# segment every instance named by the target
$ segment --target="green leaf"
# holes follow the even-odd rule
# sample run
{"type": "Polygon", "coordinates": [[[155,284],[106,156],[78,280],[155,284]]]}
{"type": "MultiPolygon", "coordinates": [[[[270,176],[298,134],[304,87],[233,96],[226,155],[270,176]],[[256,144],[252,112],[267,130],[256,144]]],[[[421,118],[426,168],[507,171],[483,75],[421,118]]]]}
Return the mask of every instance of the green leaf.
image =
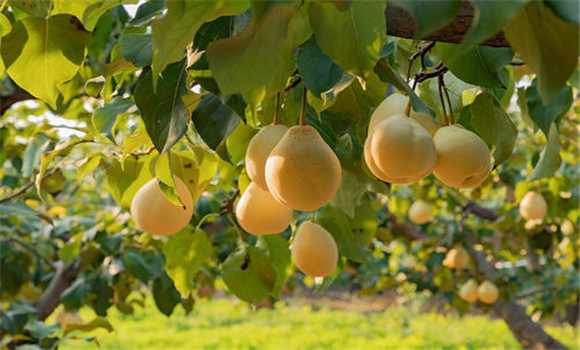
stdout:
{"type": "Polygon", "coordinates": [[[145,34],[129,33],[122,36],[119,42],[120,46],[120,50],[123,56],[137,67],[142,67],[151,65],[153,58],[153,49],[152,34],[145,34]]]}
{"type": "Polygon", "coordinates": [[[557,129],[555,123],[552,123],[547,137],[547,146],[541,153],[538,161],[530,177],[530,181],[538,180],[547,177],[552,177],[560,167],[562,160],[560,154],[561,146],[559,134],[557,129]]]}
{"type": "Polygon", "coordinates": [[[141,252],[134,250],[127,250],[123,256],[123,263],[127,271],[136,278],[140,280],[144,283],[147,283],[151,277],[155,278],[163,275],[162,264],[160,257],[148,252],[141,252]]]}
{"type": "Polygon", "coordinates": [[[21,171],[21,175],[26,178],[30,178],[33,174],[36,167],[40,164],[41,156],[48,148],[51,144],[51,140],[43,134],[38,134],[35,136],[30,138],[29,142],[27,146],[22,155],[23,164],[21,171]]]}
{"type": "Polygon", "coordinates": [[[36,216],[52,224],[53,224],[53,220],[49,217],[29,207],[25,203],[19,202],[6,202],[0,204],[0,212],[4,215],[17,217],[20,216],[36,216]]]}
{"type": "Polygon", "coordinates": [[[26,325],[25,329],[35,338],[39,340],[45,338],[54,334],[60,328],[58,324],[49,325],[41,321],[31,320],[26,325]]]}
{"type": "Polygon", "coordinates": [[[566,86],[553,98],[549,104],[545,105],[542,104],[542,100],[537,89],[536,79],[534,80],[530,86],[525,90],[525,99],[529,115],[536,125],[538,125],[545,135],[549,134],[552,123],[556,121],[569,110],[574,100],[572,88],[568,86],[566,86]]]}
{"type": "Polygon", "coordinates": [[[538,4],[530,4],[526,6],[515,19],[506,26],[504,30],[506,36],[515,52],[519,54],[530,68],[537,74],[538,88],[543,104],[548,104],[559,94],[574,71],[577,65],[580,39],[578,25],[560,20],[550,9],[543,7],[538,8],[538,4]]]}
{"type": "Polygon", "coordinates": [[[163,76],[158,83],[155,90],[153,86],[152,75],[151,71],[147,72],[137,85],[134,92],[134,96],[135,102],[140,112],[148,133],[156,149],[162,154],[166,152],[186,133],[189,119],[188,111],[181,97],[188,93],[185,84],[187,75],[185,68],[185,61],[170,64],[163,72],[163,76]]]}
{"type": "Polygon", "coordinates": [[[410,12],[415,20],[416,30],[413,36],[417,39],[421,39],[430,34],[442,28],[454,18],[461,7],[461,1],[459,0],[436,1],[428,0],[390,0],[390,3],[403,8],[410,12]]]}
{"type": "Polygon", "coordinates": [[[580,2],[573,0],[547,0],[543,3],[548,7],[560,18],[565,21],[573,23],[580,24],[580,2]]]}
{"type": "Polygon", "coordinates": [[[345,213],[348,217],[353,218],[355,217],[355,212],[357,207],[362,204],[365,199],[365,193],[371,189],[375,180],[366,175],[360,166],[353,170],[343,168],[341,182],[340,186],[336,194],[331,201],[332,205],[337,209],[345,213]]]}
{"type": "Polygon", "coordinates": [[[166,259],[165,270],[173,280],[177,289],[184,295],[188,295],[194,288],[194,278],[201,268],[201,266],[210,259],[212,251],[212,246],[210,241],[205,232],[201,230],[192,232],[191,228],[187,228],[169,237],[164,247],[164,252],[166,259]]]}
{"type": "Polygon", "coordinates": [[[208,45],[206,54],[212,74],[217,83],[222,94],[227,95],[242,93],[253,106],[266,97],[282,90],[285,86],[289,77],[295,69],[293,52],[295,47],[306,40],[311,34],[306,17],[299,4],[282,4],[270,8],[261,18],[259,22],[250,22],[238,36],[216,41],[208,45]]]}
{"type": "Polygon", "coordinates": [[[148,24],[153,18],[162,13],[165,8],[164,0],[151,0],[141,4],[137,9],[135,16],[130,22],[132,25],[137,26],[148,24]]]}
{"type": "Polygon", "coordinates": [[[470,107],[471,119],[471,124],[482,138],[489,144],[495,145],[494,158],[496,166],[508,160],[513,152],[518,133],[517,129],[506,112],[497,104],[493,95],[489,92],[485,92],[477,96],[477,97],[470,107]]]}
{"type": "Polygon", "coordinates": [[[53,14],[61,13],[65,13],[73,15],[80,20],[85,28],[90,31],[93,31],[98,21],[105,12],[115,6],[126,4],[133,4],[138,3],[138,0],[84,0],[80,1],[62,0],[53,0],[54,2],[53,14]]]}
{"type": "Polygon", "coordinates": [[[355,212],[354,219],[349,219],[345,214],[330,206],[325,207],[317,218],[316,221],[332,234],[342,255],[356,262],[363,263],[368,262],[369,253],[368,246],[375,233],[378,223],[376,213],[372,208],[369,203],[365,203],[356,208],[355,212]]]}
{"type": "Polygon", "coordinates": [[[435,112],[429,105],[419,98],[400,75],[388,64],[386,58],[381,58],[377,64],[374,69],[376,73],[382,81],[390,83],[400,91],[405,93],[410,96],[411,101],[412,109],[418,112],[424,112],[434,116],[435,112]]]}
{"type": "Polygon", "coordinates": [[[124,168],[119,161],[115,160],[105,168],[110,192],[117,203],[124,209],[129,209],[133,198],[137,191],[147,182],[154,177],[150,170],[150,165],[151,161],[156,155],[152,154],[147,156],[131,157],[124,160],[124,168]]]}
{"type": "Polygon", "coordinates": [[[155,171],[156,177],[159,181],[160,188],[164,195],[169,201],[175,205],[180,206],[184,206],[184,204],[181,200],[176,190],[176,186],[172,171],[172,167],[171,163],[170,158],[171,151],[160,156],[157,160],[155,166],[155,171]]]}
{"type": "MultiPolygon", "coordinates": [[[[210,93],[202,97],[197,107],[192,114],[192,120],[196,130],[207,145],[212,149],[217,151],[220,146],[225,147],[225,140],[235,129],[240,119],[233,109],[222,103],[219,97],[210,93]]],[[[223,160],[229,161],[228,158],[223,160]]]]}
{"type": "Polygon", "coordinates": [[[114,131],[113,129],[119,117],[128,111],[135,104],[131,101],[120,98],[115,98],[112,102],[105,104],[105,105],[94,110],[92,117],[92,123],[94,127],[102,136],[106,137],[114,143],[116,143],[114,131]]]}
{"type": "Polygon", "coordinates": [[[211,21],[221,16],[234,15],[244,12],[250,4],[246,1],[196,1],[172,0],[166,2],[167,11],[164,16],[154,21],[152,25],[154,55],[152,68],[155,82],[159,73],[169,64],[175,62],[185,57],[185,49],[192,41],[197,31],[203,23],[211,21]]]}
{"type": "Polygon", "coordinates": [[[82,277],[77,278],[74,283],[63,292],[60,299],[64,306],[66,310],[77,310],[81,307],[91,290],[91,286],[85,277],[81,276],[82,277]]]}
{"type": "Polygon", "coordinates": [[[259,244],[267,249],[273,262],[273,266],[276,272],[276,281],[272,290],[271,295],[275,297],[278,296],[292,273],[291,253],[289,247],[288,241],[280,235],[267,235],[259,237],[259,244]]]}
{"type": "Polygon", "coordinates": [[[0,13],[0,38],[8,34],[12,29],[12,25],[10,21],[4,14],[0,13]]]}
{"type": "Polygon", "coordinates": [[[500,79],[499,73],[511,60],[513,56],[513,52],[508,48],[498,48],[483,46],[478,46],[466,51],[464,50],[459,51],[461,45],[442,43],[437,43],[437,53],[440,54],[442,61],[453,74],[462,80],[471,84],[489,87],[504,87],[504,83],[500,79]]]}
{"type": "Polygon", "coordinates": [[[473,0],[474,14],[473,21],[470,29],[462,41],[458,52],[468,51],[480,43],[500,32],[504,26],[517,16],[521,9],[529,0],[512,0],[508,1],[486,0],[473,0]]]}
{"type": "Polygon", "coordinates": [[[311,2],[309,13],[310,23],[319,47],[335,62],[342,68],[353,75],[365,77],[371,73],[379,58],[379,53],[386,39],[386,21],[384,13],[386,2],[382,1],[354,1],[347,10],[341,11],[334,4],[322,2],[311,2]]]}
{"type": "Polygon", "coordinates": [[[344,74],[347,74],[326,55],[320,49],[313,37],[298,47],[298,53],[296,60],[300,75],[309,91],[318,96],[329,91],[341,82],[344,74]]]}
{"type": "Polygon", "coordinates": [[[86,332],[101,328],[106,330],[109,332],[113,332],[114,329],[110,322],[104,317],[95,317],[94,319],[87,323],[81,325],[73,324],[67,324],[66,333],[76,330],[78,330],[86,332]]]}
{"type": "Polygon", "coordinates": [[[157,307],[161,312],[167,316],[171,315],[176,305],[181,302],[181,297],[179,291],[175,287],[173,282],[165,272],[158,277],[154,280],[153,285],[153,296],[157,307]]]}
{"type": "Polygon", "coordinates": [[[2,57],[8,74],[20,87],[46,102],[55,109],[58,96],[57,86],[73,78],[82,64],[85,56],[87,44],[91,35],[83,29],[74,17],[67,15],[57,15],[47,18],[27,17],[15,24],[13,30],[6,36],[2,38],[2,57]]]}
{"type": "Polygon", "coordinates": [[[85,86],[85,92],[90,96],[96,98],[98,98],[103,90],[106,84],[106,80],[103,76],[100,76],[93,78],[86,81],[85,86]]]}
{"type": "Polygon", "coordinates": [[[9,0],[8,3],[11,6],[19,9],[23,11],[29,15],[33,17],[46,17],[49,13],[51,4],[49,0],[9,0]]]}
{"type": "Polygon", "coordinates": [[[80,254],[82,234],[77,234],[70,239],[58,252],[58,256],[60,260],[62,260],[65,264],[69,264],[75,260],[80,254]]]}
{"type": "Polygon", "coordinates": [[[226,285],[231,292],[241,299],[252,303],[257,304],[269,296],[272,292],[276,283],[277,276],[276,271],[273,266],[273,260],[263,250],[256,247],[247,247],[243,250],[237,251],[229,256],[222,266],[222,277],[226,285]]]}

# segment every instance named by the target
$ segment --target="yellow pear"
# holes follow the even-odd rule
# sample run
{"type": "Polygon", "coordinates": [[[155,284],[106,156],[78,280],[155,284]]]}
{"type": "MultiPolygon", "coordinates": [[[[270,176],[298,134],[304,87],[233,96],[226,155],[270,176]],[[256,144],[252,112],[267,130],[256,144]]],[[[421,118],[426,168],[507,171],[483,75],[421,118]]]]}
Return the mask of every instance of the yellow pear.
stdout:
{"type": "Polygon", "coordinates": [[[66,330],[72,325],[83,325],[84,323],[82,317],[75,311],[67,311],[63,309],[57,314],[56,319],[58,323],[59,321],[61,328],[61,329],[66,330]]]}
{"type": "Polygon", "coordinates": [[[477,135],[459,125],[443,126],[437,132],[434,137],[434,141],[438,159],[435,167],[433,173],[440,181],[449,186],[459,188],[465,188],[474,187],[482,183],[489,175],[491,168],[491,159],[489,150],[487,144],[477,135]]]}
{"type": "Polygon", "coordinates": [[[560,227],[560,231],[565,235],[570,235],[574,233],[574,226],[570,220],[566,219],[561,223],[560,227]]]}
{"type": "Polygon", "coordinates": [[[237,204],[235,212],[238,221],[241,227],[248,232],[255,235],[277,234],[285,230],[290,224],[292,217],[292,210],[275,200],[273,196],[268,191],[264,190],[254,182],[251,182],[237,204]]]}
{"type": "Polygon", "coordinates": [[[464,267],[469,261],[469,255],[465,249],[461,248],[452,249],[448,252],[444,261],[444,265],[448,266],[448,267],[456,269],[460,269],[464,267]]]}
{"type": "Polygon", "coordinates": [[[482,302],[488,304],[492,304],[498,299],[499,295],[499,291],[495,284],[491,282],[486,280],[480,285],[477,292],[478,296],[478,299],[482,302]]]}
{"type": "Polygon", "coordinates": [[[478,298],[478,285],[476,281],[472,279],[468,281],[460,287],[458,294],[459,294],[460,298],[468,302],[475,302],[478,298]]]}
{"type": "Polygon", "coordinates": [[[373,174],[385,182],[402,184],[419,181],[431,173],[437,161],[437,155],[432,137],[418,122],[401,114],[396,114],[382,121],[372,130],[369,142],[370,157],[380,172],[373,174]]]}
{"type": "Polygon", "coordinates": [[[332,150],[324,141],[313,127],[305,125],[291,127],[271,152],[266,163],[266,180],[268,188],[276,200],[293,209],[305,211],[313,211],[328,203],[335,195],[341,182],[341,168],[339,160],[332,150]]]}
{"type": "Polygon", "coordinates": [[[524,219],[529,220],[539,220],[543,219],[547,212],[548,207],[546,202],[544,198],[541,194],[536,192],[530,191],[524,195],[520,203],[519,210],[520,214],[524,219]]]}
{"type": "Polygon", "coordinates": [[[245,164],[247,173],[251,180],[263,189],[268,190],[265,178],[265,167],[267,159],[270,153],[284,135],[288,129],[286,126],[277,124],[277,125],[272,124],[265,127],[258,132],[251,140],[246,151],[245,164]]]}
{"type": "MultiPolygon", "coordinates": [[[[409,101],[409,97],[401,93],[393,93],[384,100],[379,105],[374,111],[369,122],[368,131],[369,136],[376,125],[377,125],[384,120],[396,114],[405,114],[406,109],[409,101]]],[[[429,114],[412,110],[410,111],[410,117],[416,121],[428,131],[433,136],[440,126],[429,114]]]]}
{"type": "Polygon", "coordinates": [[[152,234],[165,236],[173,234],[184,228],[189,222],[193,213],[194,205],[192,197],[190,192],[183,181],[179,178],[174,176],[177,193],[184,206],[179,206],[172,203],[165,197],[159,185],[159,181],[156,177],[148,182],[138,190],[131,203],[131,214],[138,227],[142,230],[152,234]]]}
{"type": "Polygon", "coordinates": [[[424,224],[430,221],[432,217],[431,209],[428,203],[422,200],[417,200],[409,207],[408,214],[409,218],[413,223],[418,224],[424,224]]]}
{"type": "Polygon", "coordinates": [[[321,226],[312,222],[308,221],[302,223],[299,227],[290,248],[292,259],[297,267],[308,276],[319,277],[327,276],[333,273],[336,268],[338,260],[338,249],[335,241],[331,234],[321,226]]]}

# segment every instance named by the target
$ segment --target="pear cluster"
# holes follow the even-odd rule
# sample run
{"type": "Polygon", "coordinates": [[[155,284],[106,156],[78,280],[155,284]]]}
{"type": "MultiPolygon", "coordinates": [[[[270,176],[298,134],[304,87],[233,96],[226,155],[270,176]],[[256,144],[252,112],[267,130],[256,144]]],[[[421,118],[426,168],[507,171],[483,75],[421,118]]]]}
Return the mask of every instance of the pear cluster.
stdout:
{"type": "Polygon", "coordinates": [[[460,298],[468,302],[474,302],[478,300],[483,303],[488,304],[493,304],[499,297],[499,291],[493,282],[487,280],[483,282],[478,286],[477,282],[473,278],[464,283],[460,288],[458,292],[460,298]]]}
{"type": "Polygon", "coordinates": [[[410,110],[408,116],[404,113],[409,104],[409,97],[399,93],[391,95],[380,104],[373,113],[369,122],[368,135],[364,145],[364,155],[366,163],[373,174],[380,179],[388,183],[405,184],[419,181],[432,173],[444,184],[457,188],[470,188],[481,184],[489,175],[491,168],[491,157],[487,145],[479,136],[457,124],[440,127],[428,114],[410,110]]]}
{"type": "Polygon", "coordinates": [[[184,206],[175,205],[166,198],[161,189],[157,178],[152,179],[139,189],[132,200],[131,207],[131,214],[139,229],[155,235],[166,236],[176,233],[184,228],[189,222],[193,214],[193,199],[191,194],[185,183],[179,178],[174,176],[177,194],[184,206]]]}
{"type": "MultiPolygon", "coordinates": [[[[341,182],[341,168],[338,158],[313,127],[306,125],[295,126],[290,128],[274,124],[264,128],[253,137],[249,144],[245,157],[246,171],[252,181],[238,202],[235,212],[240,226],[249,233],[255,235],[277,234],[283,231],[291,224],[292,210],[313,211],[328,203],[335,195],[341,182]]],[[[297,229],[291,248],[293,261],[299,269],[307,275],[317,277],[330,275],[335,269],[338,259],[338,249],[332,235],[321,226],[312,222],[305,222],[297,229]]]]}

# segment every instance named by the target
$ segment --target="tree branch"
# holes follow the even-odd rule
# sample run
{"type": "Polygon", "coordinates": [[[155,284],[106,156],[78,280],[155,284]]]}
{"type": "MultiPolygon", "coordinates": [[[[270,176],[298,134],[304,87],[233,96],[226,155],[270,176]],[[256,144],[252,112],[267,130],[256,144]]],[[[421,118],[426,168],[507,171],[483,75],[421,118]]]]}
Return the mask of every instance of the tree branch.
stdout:
{"type": "Polygon", "coordinates": [[[49,316],[60,303],[60,296],[76,279],[81,271],[81,267],[79,261],[74,261],[70,264],[59,268],[47,288],[41,296],[35,303],[35,307],[37,311],[37,320],[44,321],[49,316]]]}
{"type": "MultiPolygon", "coordinates": [[[[12,194],[4,198],[0,199],[0,204],[4,203],[13,199],[23,194],[35,184],[36,180],[32,180],[31,182],[24,186],[19,190],[12,194]]],[[[41,181],[52,175],[57,171],[60,169],[57,167],[49,170],[45,173],[41,181]]]]}
{"type": "MultiPolygon", "coordinates": [[[[463,1],[462,6],[455,18],[443,28],[422,38],[415,38],[416,27],[415,21],[413,17],[409,12],[402,8],[387,2],[385,13],[387,24],[387,34],[393,36],[410,39],[414,38],[430,41],[456,43],[460,43],[470,29],[474,16],[474,9],[469,1],[463,1]]],[[[499,32],[482,43],[480,45],[499,47],[509,47],[510,45],[504,36],[503,32],[499,32]]]]}
{"type": "Polygon", "coordinates": [[[53,261],[52,261],[46,257],[42,256],[34,246],[15,236],[12,236],[1,239],[0,240],[1,243],[8,242],[13,242],[18,244],[30,252],[38,258],[36,259],[42,260],[54,270],[56,269],[55,265],[54,265],[53,261]]]}
{"type": "Polygon", "coordinates": [[[5,112],[7,110],[15,103],[36,98],[25,90],[19,88],[11,94],[6,96],[0,96],[0,116],[2,116],[5,112]]]}

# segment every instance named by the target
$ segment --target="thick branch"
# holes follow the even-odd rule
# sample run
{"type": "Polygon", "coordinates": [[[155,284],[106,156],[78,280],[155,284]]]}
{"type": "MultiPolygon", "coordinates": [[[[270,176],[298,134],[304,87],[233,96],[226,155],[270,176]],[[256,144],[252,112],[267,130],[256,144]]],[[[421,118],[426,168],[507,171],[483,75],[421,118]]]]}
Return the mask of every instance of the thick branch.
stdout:
{"type": "Polygon", "coordinates": [[[36,98],[26,91],[22,89],[16,89],[12,94],[5,96],[0,96],[0,116],[4,114],[6,110],[16,103],[19,102],[36,98]]]}
{"type": "MultiPolygon", "coordinates": [[[[469,1],[463,1],[462,6],[457,15],[451,22],[441,29],[420,39],[431,41],[455,43],[460,43],[466,35],[470,28],[474,17],[474,10],[469,1]]],[[[387,32],[388,35],[404,38],[414,38],[414,34],[416,30],[416,25],[413,16],[404,9],[388,2],[386,10],[387,32]]],[[[500,47],[510,47],[509,43],[505,38],[503,32],[500,32],[480,44],[482,45],[500,47]]]]}
{"type": "Polygon", "coordinates": [[[37,312],[37,319],[43,321],[50,315],[59,304],[61,295],[76,279],[81,270],[79,262],[74,261],[70,264],[63,267],[59,268],[45,291],[35,304],[37,312]]]}

